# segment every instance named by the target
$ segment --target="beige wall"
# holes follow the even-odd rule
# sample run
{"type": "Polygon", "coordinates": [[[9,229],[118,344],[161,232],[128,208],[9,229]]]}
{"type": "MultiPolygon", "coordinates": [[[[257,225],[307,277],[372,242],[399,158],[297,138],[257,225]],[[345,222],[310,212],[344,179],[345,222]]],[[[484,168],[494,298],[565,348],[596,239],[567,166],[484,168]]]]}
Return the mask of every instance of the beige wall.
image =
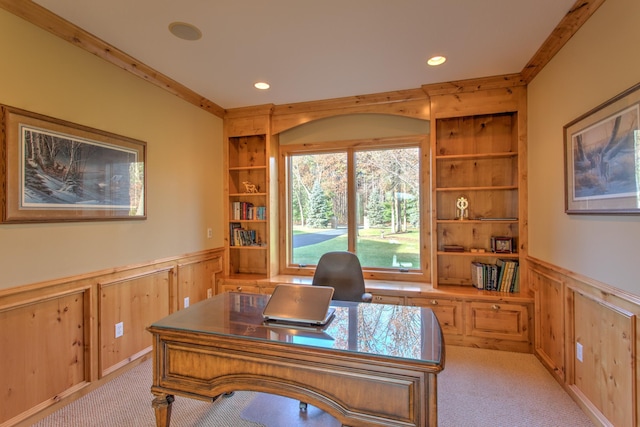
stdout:
{"type": "Polygon", "coordinates": [[[635,294],[640,296],[640,279],[637,273],[640,249],[640,216],[596,216],[568,215],[564,213],[563,126],[578,117],[640,81],[640,56],[637,51],[640,44],[640,2],[636,0],[607,0],[529,86],[528,116],[529,120],[529,255],[635,294]]]}
{"type": "Polygon", "coordinates": [[[193,252],[223,245],[222,211],[218,208],[222,203],[222,120],[122,70],[51,35],[0,9],[0,51],[2,55],[0,70],[0,103],[28,110],[142,140],[147,142],[147,197],[148,219],[144,221],[6,225],[0,223],[0,289],[193,252]],[[207,239],[206,230],[209,226],[214,230],[213,238],[207,239]]]}
{"type": "Polygon", "coordinates": [[[295,127],[280,134],[279,141],[280,145],[351,140],[373,138],[395,137],[428,134],[429,130],[429,121],[392,115],[376,114],[349,114],[351,115],[338,116],[314,121],[295,127]]]}

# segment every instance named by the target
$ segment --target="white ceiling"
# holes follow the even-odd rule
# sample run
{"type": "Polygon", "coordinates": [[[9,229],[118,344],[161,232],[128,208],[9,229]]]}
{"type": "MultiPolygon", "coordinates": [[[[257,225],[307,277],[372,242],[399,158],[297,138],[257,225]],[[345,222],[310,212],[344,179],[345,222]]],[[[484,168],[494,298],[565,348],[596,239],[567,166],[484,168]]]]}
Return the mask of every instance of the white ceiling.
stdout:
{"type": "Polygon", "coordinates": [[[426,84],[520,72],[575,2],[573,0],[201,0],[33,0],[37,3],[222,107],[231,108],[272,103],[276,105],[417,88],[426,84]],[[185,41],[177,38],[168,31],[169,24],[176,21],[190,23],[200,28],[204,36],[199,41],[185,41]],[[428,67],[425,60],[434,55],[446,55],[449,61],[437,68],[428,67]],[[261,80],[268,81],[272,88],[259,92],[252,84],[261,80]]]}

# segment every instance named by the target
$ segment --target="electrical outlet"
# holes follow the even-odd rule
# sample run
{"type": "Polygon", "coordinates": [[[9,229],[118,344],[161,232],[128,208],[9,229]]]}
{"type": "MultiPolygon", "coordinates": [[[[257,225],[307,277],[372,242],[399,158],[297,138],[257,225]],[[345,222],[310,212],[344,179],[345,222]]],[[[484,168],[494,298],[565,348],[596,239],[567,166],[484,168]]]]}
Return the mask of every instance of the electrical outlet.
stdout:
{"type": "Polygon", "coordinates": [[[188,308],[189,306],[189,297],[185,297],[184,300],[184,308],[188,308]]]}
{"type": "Polygon", "coordinates": [[[123,322],[120,322],[115,325],[115,338],[118,338],[122,336],[124,332],[123,322]]]}
{"type": "Polygon", "coordinates": [[[577,342],[576,345],[576,357],[581,363],[583,360],[583,347],[581,343],[577,342]]]}
{"type": "Polygon", "coordinates": [[[212,228],[208,228],[207,231],[207,238],[212,238],[213,233],[212,232],[212,228]]]}
{"type": "Polygon", "coordinates": [[[212,288],[208,288],[207,291],[207,298],[211,298],[213,295],[213,293],[212,288]]]}

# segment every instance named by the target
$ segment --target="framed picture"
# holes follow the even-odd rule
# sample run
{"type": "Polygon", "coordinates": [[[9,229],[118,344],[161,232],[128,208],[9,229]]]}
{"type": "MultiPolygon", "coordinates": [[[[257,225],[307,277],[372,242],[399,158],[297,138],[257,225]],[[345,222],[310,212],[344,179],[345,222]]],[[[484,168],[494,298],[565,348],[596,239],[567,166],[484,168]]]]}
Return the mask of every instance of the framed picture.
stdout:
{"type": "Polygon", "coordinates": [[[492,248],[493,252],[498,253],[514,253],[514,239],[510,237],[492,237],[492,248]]]}
{"type": "Polygon", "coordinates": [[[565,213],[570,214],[640,214],[640,83],[631,88],[568,124],[564,128],[565,172],[565,213]]]}
{"type": "Polygon", "coordinates": [[[2,223],[106,220],[121,219],[146,219],[146,143],[136,140],[7,106],[0,106],[0,121],[2,140],[0,147],[1,161],[0,175],[2,184],[2,223]]]}

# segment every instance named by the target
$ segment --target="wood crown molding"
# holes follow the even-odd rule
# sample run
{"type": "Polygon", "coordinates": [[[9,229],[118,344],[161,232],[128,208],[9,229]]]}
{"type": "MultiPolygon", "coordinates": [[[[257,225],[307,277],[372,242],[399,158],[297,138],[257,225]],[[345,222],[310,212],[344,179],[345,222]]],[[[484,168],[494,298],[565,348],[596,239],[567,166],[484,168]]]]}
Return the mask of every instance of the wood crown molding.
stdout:
{"type": "Polygon", "coordinates": [[[224,119],[233,119],[245,117],[252,117],[264,115],[272,115],[274,108],[274,104],[264,104],[260,105],[245,107],[241,107],[229,109],[226,109],[224,119]]]}
{"type": "Polygon", "coordinates": [[[573,6],[556,27],[534,55],[521,71],[522,79],[526,84],[530,83],[533,79],[551,60],[578,30],[606,0],[577,0],[573,6]]]}
{"type": "Polygon", "coordinates": [[[40,28],[45,30],[65,40],[70,43],[87,51],[141,78],[218,117],[223,118],[225,111],[222,107],[192,91],[185,86],[162,74],[125,53],[31,1],[0,0],[0,7],[40,28]]]}
{"type": "MultiPolygon", "coordinates": [[[[284,117],[289,115],[298,116],[307,115],[309,121],[336,114],[336,109],[341,114],[377,111],[428,119],[430,110],[422,108],[417,104],[426,100],[425,93],[430,96],[441,94],[467,92],[500,87],[524,85],[530,83],[533,79],[599,7],[603,4],[605,0],[577,0],[570,10],[560,22],[520,73],[510,75],[424,85],[421,89],[411,89],[391,92],[271,106],[274,118],[280,116],[281,126],[276,126],[281,130],[291,127],[292,123],[284,117]],[[408,110],[401,107],[402,104],[411,105],[408,110]]],[[[163,89],[204,110],[221,118],[225,118],[225,109],[142,63],[130,56],[31,1],[0,0],[0,7],[17,16],[163,89]]]]}
{"type": "Polygon", "coordinates": [[[439,83],[426,85],[422,85],[422,90],[430,97],[441,95],[460,93],[467,93],[472,92],[521,86],[526,85],[520,74],[511,74],[507,75],[497,76],[439,83]]]}

